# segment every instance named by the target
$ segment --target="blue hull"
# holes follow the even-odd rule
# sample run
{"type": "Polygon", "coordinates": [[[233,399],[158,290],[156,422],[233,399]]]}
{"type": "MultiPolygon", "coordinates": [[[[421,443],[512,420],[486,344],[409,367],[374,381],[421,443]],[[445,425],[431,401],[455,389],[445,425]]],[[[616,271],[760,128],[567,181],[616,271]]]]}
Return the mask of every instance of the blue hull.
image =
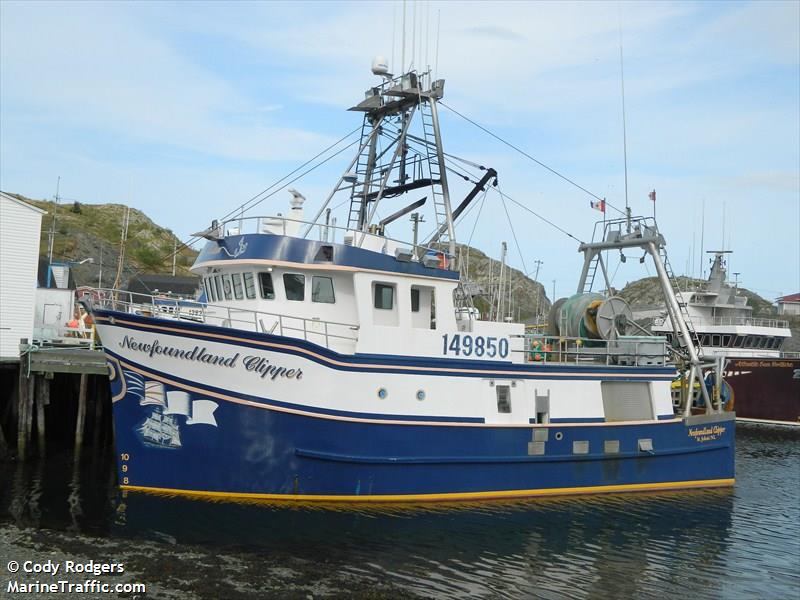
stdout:
{"type": "MultiPolygon", "coordinates": [[[[234,402],[219,401],[214,413],[215,424],[197,423],[187,427],[185,422],[165,414],[162,407],[142,403],[134,374],[112,358],[112,394],[120,399],[113,404],[120,484],[127,489],[216,497],[251,497],[275,500],[370,501],[438,500],[625,491],[732,485],[734,476],[734,422],[730,413],[689,420],[668,420],[630,424],[558,424],[518,427],[448,423],[426,424],[367,423],[341,417],[311,416],[234,402]],[[546,431],[543,454],[528,454],[536,431],[540,442],[546,431]],[[573,442],[589,442],[586,454],[574,454],[573,442]],[[618,441],[619,453],[607,454],[605,441],[618,441]],[[143,434],[145,426],[150,427],[150,438],[143,434]],[[161,439],[152,439],[154,426],[161,439]]],[[[185,389],[181,385],[164,385],[167,392],[185,389]]],[[[148,370],[156,378],[167,376],[148,370]]]]}

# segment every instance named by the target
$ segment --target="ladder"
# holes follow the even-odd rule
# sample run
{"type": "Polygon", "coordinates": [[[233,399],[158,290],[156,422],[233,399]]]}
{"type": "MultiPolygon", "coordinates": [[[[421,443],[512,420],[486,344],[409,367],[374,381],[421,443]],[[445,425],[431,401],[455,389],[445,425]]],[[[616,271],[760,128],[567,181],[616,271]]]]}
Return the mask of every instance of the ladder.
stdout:
{"type": "MultiPolygon", "coordinates": [[[[696,349],[700,350],[701,346],[700,339],[692,323],[687,306],[686,302],[682,301],[678,295],[679,289],[677,279],[674,275],[667,255],[666,248],[660,247],[659,251],[665,271],[678,301],[677,303],[683,319],[689,331],[690,337],[696,349]]],[[[673,323],[673,328],[676,326],[673,323]]]]}
{"type": "MultiPolygon", "coordinates": [[[[355,166],[356,182],[353,183],[350,196],[350,205],[347,226],[348,229],[354,231],[359,229],[361,215],[365,208],[365,200],[364,195],[368,172],[368,167],[370,152],[370,143],[367,143],[368,138],[372,135],[372,125],[367,115],[365,115],[362,125],[360,145],[363,149],[359,155],[355,166]]],[[[372,180],[366,186],[367,193],[372,189],[372,180]]]]}
{"type": "Polygon", "coordinates": [[[592,290],[594,282],[600,259],[600,254],[599,252],[592,257],[586,279],[584,283],[583,293],[590,293],[592,290]]]}
{"type": "MultiPolygon", "coordinates": [[[[439,163],[436,148],[436,142],[432,111],[430,104],[431,100],[421,97],[420,106],[420,113],[427,160],[431,179],[431,194],[433,200],[437,231],[447,223],[447,214],[442,187],[442,170],[445,166],[439,163]]],[[[438,243],[449,244],[450,240],[449,233],[446,227],[444,232],[439,236],[438,243]]]]}

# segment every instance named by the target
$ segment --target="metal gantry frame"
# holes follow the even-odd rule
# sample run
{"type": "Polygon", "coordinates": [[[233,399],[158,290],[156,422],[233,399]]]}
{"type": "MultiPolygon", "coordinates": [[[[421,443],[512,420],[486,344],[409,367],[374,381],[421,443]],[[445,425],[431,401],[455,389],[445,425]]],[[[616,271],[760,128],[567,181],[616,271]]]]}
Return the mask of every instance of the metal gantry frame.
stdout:
{"type": "Polygon", "coordinates": [[[688,367],[688,394],[683,408],[684,416],[691,415],[692,397],[695,381],[700,381],[700,392],[705,403],[707,413],[722,411],[719,395],[721,376],[724,365],[715,364],[716,382],[715,404],[711,402],[708,391],[703,383],[703,367],[692,335],[685,319],[675,292],[674,284],[669,275],[662,256],[666,251],[666,242],[652,218],[626,216],[625,218],[605,222],[602,230],[601,241],[584,243],[579,246],[579,251],[584,253],[584,262],[577,288],[578,294],[585,291],[591,265],[596,261],[601,268],[606,284],[606,289],[610,290],[611,286],[601,254],[603,251],[639,248],[652,258],[666,303],[666,307],[676,338],[681,340],[686,352],[685,357],[676,352],[679,361],[688,367]]]}

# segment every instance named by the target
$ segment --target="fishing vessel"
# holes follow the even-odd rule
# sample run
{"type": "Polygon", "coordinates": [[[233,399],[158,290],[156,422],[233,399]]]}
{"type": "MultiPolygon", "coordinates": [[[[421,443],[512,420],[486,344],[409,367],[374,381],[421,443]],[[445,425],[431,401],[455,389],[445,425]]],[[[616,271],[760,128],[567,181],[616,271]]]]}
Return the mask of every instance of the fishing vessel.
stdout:
{"type": "Polygon", "coordinates": [[[703,415],[673,406],[669,386],[679,370],[693,381],[703,373],[682,318],[675,319],[673,333],[685,342],[671,347],[664,337],[632,335],[625,301],[584,292],[589,273],[603,267],[603,250],[639,247],[654,260],[669,305],[678,314],[674,291],[663,265],[665,241],[652,219],[630,217],[602,224],[595,241],[580,245],[586,261],[575,294],[554,317],[551,333],[533,335],[498,311],[490,321],[476,307],[458,267],[455,221],[480,191],[490,189],[498,174],[489,168],[453,209],[437,109],[445,82],[414,71],[395,76],[377,59],[372,70],[380,79],[351,110],[364,114],[357,152],[313,218],[304,217],[304,195],[293,189],[288,214],[216,221],[201,233],[207,241],[191,270],[202,278],[203,294],[196,304],[176,299],[172,310],[164,310],[169,300],[106,290],[87,298],[108,357],[120,482],[123,490],[218,498],[319,502],[424,502],[728,486],[734,484],[734,416],[709,394],[703,415]],[[432,231],[420,242],[415,218],[411,243],[390,237],[400,218],[427,205],[432,231]],[[158,427],[161,445],[144,436],[169,411],[179,432],[158,427]],[[345,194],[348,222],[339,227],[330,212],[334,198],[345,194]],[[153,401],[146,391],[162,388],[167,402],[153,401]]]}
{"type": "MultiPolygon", "coordinates": [[[[708,281],[698,289],[679,291],[677,295],[680,304],[685,307],[687,324],[693,333],[700,357],[711,361],[725,360],[724,375],[730,390],[729,409],[735,410],[738,418],[800,424],[800,355],[783,353],[783,345],[792,335],[786,320],[754,317],[746,296],[739,294],[736,286],[731,286],[728,281],[725,256],[731,251],[710,251],[713,257],[708,281]]],[[[669,315],[665,314],[655,320],[652,330],[672,341],[673,334],[669,315]]]]}

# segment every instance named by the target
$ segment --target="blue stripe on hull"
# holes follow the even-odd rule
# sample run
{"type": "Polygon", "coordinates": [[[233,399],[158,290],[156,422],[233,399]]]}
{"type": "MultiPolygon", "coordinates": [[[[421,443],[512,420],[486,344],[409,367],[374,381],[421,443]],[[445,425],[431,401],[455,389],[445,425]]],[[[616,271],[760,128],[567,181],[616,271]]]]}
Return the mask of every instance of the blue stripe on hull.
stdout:
{"type": "Polygon", "coordinates": [[[320,495],[337,496],[436,494],[606,486],[733,478],[733,420],[687,427],[682,421],[623,426],[549,427],[544,456],[529,456],[528,450],[534,428],[493,426],[474,427],[453,425],[443,428],[430,425],[376,424],[320,418],[270,410],[221,401],[214,412],[215,424],[189,424],[185,416],[169,416],[178,428],[178,437],[170,440],[166,432],[162,447],[146,439],[140,431],[148,416],[161,409],[140,403],[141,396],[130,391],[113,406],[121,484],[133,486],[242,494],[320,495]],[[604,455],[604,441],[619,440],[620,455],[604,455]],[[589,442],[589,454],[573,455],[574,441],[589,442]],[[639,439],[652,439],[653,453],[639,451],[639,439]]]}

